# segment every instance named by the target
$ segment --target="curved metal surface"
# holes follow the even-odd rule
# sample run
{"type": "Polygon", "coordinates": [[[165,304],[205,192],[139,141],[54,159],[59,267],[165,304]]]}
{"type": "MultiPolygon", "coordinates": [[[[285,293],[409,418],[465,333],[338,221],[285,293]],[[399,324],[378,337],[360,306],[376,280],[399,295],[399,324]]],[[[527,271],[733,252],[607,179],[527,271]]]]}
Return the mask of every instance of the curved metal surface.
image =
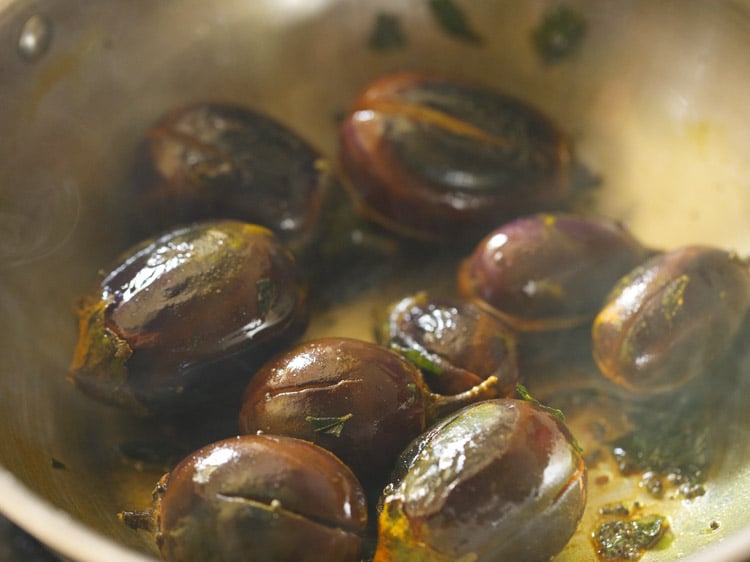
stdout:
{"type": "MultiPolygon", "coordinates": [[[[549,2],[460,2],[485,44],[479,47],[447,35],[432,18],[426,3],[405,3],[400,0],[295,0],[134,2],[36,1],[0,2],[0,132],[0,332],[0,510],[72,560],[138,561],[157,552],[146,538],[123,527],[116,519],[118,509],[143,506],[162,467],[133,466],[122,456],[121,443],[150,436],[149,424],[91,402],[69,388],[63,378],[75,337],[71,305],[101,267],[125,244],[127,180],[133,152],[147,126],[168,108],[201,99],[232,101],[261,109],[288,124],[333,159],[336,152],[336,119],[368,80],[386,72],[407,69],[438,70],[505,90],[541,107],[571,132],[581,161],[604,178],[595,209],[623,220],[647,243],[663,247],[702,241],[750,252],[750,163],[744,147],[750,146],[750,106],[745,102],[750,79],[750,18],[745,3],[687,1],[604,3],[593,0],[572,0],[568,3],[586,15],[589,23],[585,45],[569,60],[553,66],[542,63],[530,47],[529,34],[549,2]],[[52,25],[49,47],[32,61],[18,55],[19,35],[29,17],[41,13],[52,25]],[[367,42],[379,13],[398,17],[407,40],[403,48],[385,51],[372,50],[367,42]]],[[[674,518],[686,536],[670,550],[647,554],[646,561],[673,560],[715,542],[692,559],[726,561],[746,559],[750,554],[748,447],[737,447],[725,480],[674,518]],[[720,517],[722,528],[712,536],[701,534],[705,517],[720,517]]],[[[369,334],[360,326],[346,326],[351,333],[369,334]]],[[[735,429],[740,443],[749,426],[735,429]]],[[[559,560],[580,559],[569,553],[559,560]]],[[[355,311],[369,310],[360,302],[355,311]]]]}

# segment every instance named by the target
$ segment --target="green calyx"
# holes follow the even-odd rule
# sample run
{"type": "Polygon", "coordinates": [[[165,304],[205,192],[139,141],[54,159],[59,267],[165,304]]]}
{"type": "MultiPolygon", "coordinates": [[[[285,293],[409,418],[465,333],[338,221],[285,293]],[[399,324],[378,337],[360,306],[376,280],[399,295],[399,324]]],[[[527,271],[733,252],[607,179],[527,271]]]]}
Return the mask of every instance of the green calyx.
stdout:
{"type": "MultiPolygon", "coordinates": [[[[535,405],[542,409],[556,418],[567,428],[567,424],[565,416],[561,410],[545,405],[531,395],[525,387],[521,384],[516,384],[516,390],[518,394],[522,399],[535,405]]],[[[584,450],[570,431],[571,440],[573,447],[580,453],[584,450]]]]}

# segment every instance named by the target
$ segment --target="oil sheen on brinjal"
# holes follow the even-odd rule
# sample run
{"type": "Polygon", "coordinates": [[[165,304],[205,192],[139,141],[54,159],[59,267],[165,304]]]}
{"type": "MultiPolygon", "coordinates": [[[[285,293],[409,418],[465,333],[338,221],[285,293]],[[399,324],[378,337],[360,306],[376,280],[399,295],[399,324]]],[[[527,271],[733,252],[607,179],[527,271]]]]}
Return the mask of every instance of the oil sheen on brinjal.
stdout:
{"type": "Polygon", "coordinates": [[[649,394],[671,391],[705,373],[725,355],[732,345],[742,326],[750,306],[750,272],[747,262],[732,252],[706,246],[688,246],[675,249],[648,260],[623,277],[614,287],[594,322],[592,331],[593,355],[602,373],[609,379],[635,393],[649,394]]]}
{"type": "Polygon", "coordinates": [[[430,389],[441,394],[455,394],[466,391],[492,375],[498,378],[501,396],[510,395],[519,379],[515,334],[502,321],[471,303],[458,299],[432,295],[423,291],[402,299],[389,307],[388,316],[376,333],[378,341],[400,354],[420,368],[430,389]]]}
{"type": "Polygon", "coordinates": [[[270,231],[262,227],[235,221],[215,221],[174,230],[131,249],[79,305],[79,338],[69,373],[69,380],[86,393],[98,399],[141,413],[186,409],[199,403],[220,402],[224,398],[232,399],[237,390],[232,383],[235,376],[266,359],[277,347],[299,335],[306,324],[303,284],[299,280],[294,259],[270,231]]]}
{"type": "Polygon", "coordinates": [[[248,435],[215,442],[191,453],[158,482],[153,493],[152,507],[145,511],[122,511],[118,517],[130,527],[152,531],[161,554],[168,562],[356,562],[361,561],[362,539],[367,522],[367,508],[363,489],[350,470],[331,453],[311,443],[293,438],[267,435],[248,435]]]}
{"type": "Polygon", "coordinates": [[[246,388],[239,417],[240,433],[253,434],[257,432],[286,435],[310,441],[330,450],[345,462],[364,484],[384,484],[395,460],[409,441],[424,431],[427,426],[447,413],[479,400],[498,396],[498,379],[492,376],[465,392],[449,396],[438,395],[429,391],[418,368],[393,351],[376,344],[349,338],[328,337],[309,340],[275,356],[257,371],[246,388]]]}
{"type": "Polygon", "coordinates": [[[400,458],[390,484],[385,488],[379,520],[379,537],[374,562],[462,562],[547,561],[562,549],[576,531],[586,503],[586,472],[580,450],[564,423],[550,411],[531,401],[504,398],[476,403],[445,418],[412,442],[400,458]]]}
{"type": "Polygon", "coordinates": [[[502,221],[522,213],[561,208],[570,197],[571,146],[567,138],[547,116],[520,100],[501,93],[434,75],[404,72],[382,77],[367,85],[354,104],[340,127],[340,160],[347,184],[359,209],[365,216],[394,231],[413,238],[451,240],[488,231],[502,221]]]}
{"type": "Polygon", "coordinates": [[[137,218],[149,236],[155,227],[171,228],[176,225],[202,220],[229,218],[262,225],[274,231],[281,240],[295,248],[308,242],[315,232],[328,188],[333,183],[322,156],[313,146],[283,124],[269,116],[242,106],[216,103],[198,103],[170,111],[148,130],[143,148],[142,161],[135,171],[139,202],[137,218]]]}
{"type": "Polygon", "coordinates": [[[523,331],[539,331],[570,328],[588,323],[593,319],[606,296],[618,279],[655,252],[643,246],[621,223],[601,217],[589,217],[563,213],[541,213],[517,218],[497,228],[486,236],[463,263],[458,273],[458,286],[462,296],[500,317],[514,328],[523,331]]]}

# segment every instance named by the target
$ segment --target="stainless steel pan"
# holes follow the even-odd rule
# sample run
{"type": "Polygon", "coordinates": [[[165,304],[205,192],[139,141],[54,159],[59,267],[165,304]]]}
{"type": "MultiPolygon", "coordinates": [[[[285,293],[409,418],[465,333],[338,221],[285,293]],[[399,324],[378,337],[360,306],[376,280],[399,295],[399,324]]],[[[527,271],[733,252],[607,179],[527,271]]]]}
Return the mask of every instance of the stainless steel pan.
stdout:
{"type": "MultiPolygon", "coordinates": [[[[595,211],[624,220],[643,241],[661,248],[702,241],[750,253],[750,103],[750,4],[739,1],[567,1],[589,22],[583,44],[558,64],[544,64],[531,46],[529,34],[553,1],[456,1],[485,42],[480,46],[445,32],[424,2],[393,0],[245,0],[152,2],[0,0],[0,379],[0,510],[68,558],[83,561],[133,561],[157,554],[149,539],[119,524],[116,511],[145,504],[159,468],[129,463],[117,445],[149,434],[148,425],[79,395],[63,380],[76,337],[71,304],[124,244],[127,181],[134,150],[147,127],[165,111],[183,103],[209,99],[242,103],[276,116],[333,158],[336,151],[336,119],[368,80],[387,72],[405,69],[435,70],[484,83],[528,100],[553,116],[572,137],[580,160],[603,181],[594,198],[595,211]],[[399,49],[377,50],[367,44],[379,14],[397,17],[406,40],[399,49]]],[[[679,535],[668,549],[647,554],[646,561],[681,559],[699,551],[694,559],[730,561],[750,558],[750,426],[741,403],[750,383],[750,372],[743,388],[730,389],[728,405],[739,413],[725,426],[733,446],[704,498],[678,502],[671,517],[679,535]],[[722,521],[714,533],[704,532],[708,518],[722,521]]],[[[370,338],[369,314],[377,289],[330,313],[352,334],[370,338]]],[[[581,560],[588,540],[585,532],[575,540],[585,548],[563,552],[559,560],[581,560]]],[[[312,331],[335,331],[341,324],[313,323],[312,331]]]]}

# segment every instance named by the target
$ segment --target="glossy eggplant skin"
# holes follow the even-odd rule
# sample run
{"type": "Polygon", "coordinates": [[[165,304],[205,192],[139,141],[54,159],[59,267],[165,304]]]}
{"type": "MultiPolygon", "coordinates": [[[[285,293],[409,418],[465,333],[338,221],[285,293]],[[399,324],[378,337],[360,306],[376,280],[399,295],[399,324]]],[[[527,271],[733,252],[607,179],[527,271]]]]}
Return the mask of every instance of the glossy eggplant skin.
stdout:
{"type": "Polygon", "coordinates": [[[443,419],[411,443],[401,456],[391,482],[384,491],[379,522],[379,537],[374,562],[403,562],[415,560],[430,562],[468,561],[483,562],[518,560],[529,562],[548,560],[562,549],[576,530],[586,503],[586,472],[581,454],[567,428],[558,418],[539,406],[527,401],[506,398],[479,402],[443,419]]]}
{"type": "Polygon", "coordinates": [[[705,246],[687,246],[653,257],[623,277],[614,288],[595,320],[592,331],[594,357],[602,373],[608,378],[630,391],[649,394],[669,391],[702,374],[728,351],[739,331],[750,307],[750,277],[748,265],[731,252],[705,246]]]}
{"type": "Polygon", "coordinates": [[[496,314],[516,329],[532,331],[568,328],[591,321],[599,310],[606,296],[618,279],[653,253],[643,246],[619,223],[605,218],[580,216],[569,214],[547,214],[541,213],[518,218],[494,230],[483,239],[460,267],[458,278],[459,292],[463,297],[496,314]]]}
{"type": "Polygon", "coordinates": [[[399,73],[381,78],[366,86],[351,108],[340,128],[340,155],[341,167],[357,206],[368,217],[401,234],[420,239],[455,239],[465,233],[486,232],[500,221],[524,213],[557,208],[568,196],[571,149],[566,138],[545,115],[513,97],[439,76],[416,73],[399,73]]]}
{"type": "Polygon", "coordinates": [[[175,109],[165,115],[148,130],[143,149],[143,154],[135,173],[143,225],[164,229],[196,221],[229,218],[262,225],[274,231],[286,244],[297,245],[305,243],[314,233],[331,178],[318,151],[297,134],[272,117],[242,106],[216,103],[201,103],[175,109]]]}
{"type": "Polygon", "coordinates": [[[274,348],[297,337],[306,324],[304,284],[300,282],[294,259],[269,230],[259,226],[230,220],[201,223],[172,231],[129,250],[91,293],[82,299],[79,308],[79,337],[68,378],[78,387],[93,397],[143,413],[192,408],[194,401],[211,402],[223,393],[233,363],[259,363],[267,359],[274,348]]]}
{"type": "Polygon", "coordinates": [[[466,393],[443,397],[429,392],[418,368],[398,354],[380,345],[350,338],[331,337],[309,340],[274,357],[255,373],[246,388],[239,416],[239,432],[279,434],[308,440],[330,450],[345,462],[365,485],[383,485],[396,458],[410,440],[424,431],[425,427],[444,412],[458,409],[468,403],[487,397],[497,397],[497,379],[491,378],[466,393]]]}
{"type": "Polygon", "coordinates": [[[471,303],[454,298],[433,296],[425,291],[401,299],[391,307],[383,327],[376,335],[380,343],[398,352],[421,368],[426,383],[432,391],[442,394],[456,394],[470,389],[489,376],[496,376],[500,382],[500,393],[504,396],[513,392],[519,380],[515,334],[499,319],[471,303]]]}
{"type": "Polygon", "coordinates": [[[245,391],[239,421],[240,433],[264,432],[287,435],[311,441],[330,450],[345,462],[365,482],[388,475],[394,460],[407,443],[424,429],[428,406],[424,397],[417,387],[421,382],[419,370],[395,353],[375,344],[346,338],[322,338],[303,343],[275,357],[264,365],[251,379],[245,391]],[[319,428],[315,421],[330,419],[333,431],[319,428]]]}
{"type": "Polygon", "coordinates": [[[282,562],[359,562],[367,516],[366,500],[361,486],[349,469],[331,453],[311,443],[287,437],[260,435],[247,435],[213,443],[189,455],[159,482],[154,493],[154,515],[157,521],[156,538],[162,556],[169,562],[263,562],[271,560],[282,562]]]}

